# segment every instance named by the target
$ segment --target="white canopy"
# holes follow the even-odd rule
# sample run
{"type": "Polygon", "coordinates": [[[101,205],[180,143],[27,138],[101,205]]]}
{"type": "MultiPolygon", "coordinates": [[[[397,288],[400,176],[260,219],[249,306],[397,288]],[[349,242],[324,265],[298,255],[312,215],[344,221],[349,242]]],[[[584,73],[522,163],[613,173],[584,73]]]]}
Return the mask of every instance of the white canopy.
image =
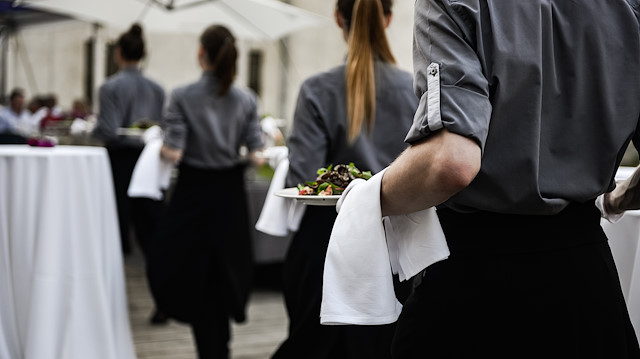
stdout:
{"type": "Polygon", "coordinates": [[[255,40],[275,40],[295,31],[328,23],[329,19],[311,12],[274,0],[23,0],[22,4],[27,7],[67,15],[83,20],[105,24],[125,30],[134,22],[140,22],[145,32],[156,32],[174,33],[187,32],[199,34],[203,29],[212,24],[222,24],[229,28],[236,37],[255,40]]]}

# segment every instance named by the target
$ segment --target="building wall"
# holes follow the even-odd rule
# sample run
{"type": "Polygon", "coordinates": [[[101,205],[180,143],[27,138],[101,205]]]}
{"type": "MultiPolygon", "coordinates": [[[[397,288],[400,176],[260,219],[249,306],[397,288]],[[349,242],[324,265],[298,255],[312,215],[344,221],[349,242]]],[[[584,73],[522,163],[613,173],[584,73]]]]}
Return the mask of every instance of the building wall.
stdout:
{"type": "Polygon", "coordinates": [[[77,21],[65,21],[52,24],[35,25],[20,30],[9,38],[9,52],[7,60],[7,91],[11,91],[12,87],[22,87],[25,91],[28,99],[36,95],[53,93],[57,95],[61,106],[70,106],[73,99],[83,97],[84,87],[84,79],[86,68],[84,61],[84,43],[91,35],[92,25],[77,21]]]}
{"type": "MultiPolygon", "coordinates": [[[[106,45],[116,39],[122,30],[104,26],[96,28],[93,24],[72,20],[22,28],[11,40],[8,61],[8,90],[16,86],[25,88],[28,98],[38,94],[55,93],[62,108],[69,108],[73,100],[84,96],[86,71],[84,43],[92,37],[96,42],[93,80],[95,97],[98,86],[104,81],[107,61],[106,45]]],[[[260,50],[263,55],[262,82],[260,98],[260,112],[284,119],[288,124],[291,120],[299,87],[303,80],[314,74],[340,64],[344,60],[347,49],[342,33],[333,20],[335,1],[301,0],[288,0],[291,4],[326,17],[327,25],[303,30],[278,41],[260,43],[239,39],[238,44],[240,52],[237,84],[246,85],[248,77],[248,53],[252,50],[260,50]]],[[[201,73],[196,57],[199,37],[195,34],[160,34],[146,33],[147,57],[143,63],[143,72],[161,84],[167,93],[176,87],[196,80],[201,73]]],[[[413,2],[409,0],[396,0],[393,19],[387,33],[399,67],[411,71],[411,42],[413,2]]]]}

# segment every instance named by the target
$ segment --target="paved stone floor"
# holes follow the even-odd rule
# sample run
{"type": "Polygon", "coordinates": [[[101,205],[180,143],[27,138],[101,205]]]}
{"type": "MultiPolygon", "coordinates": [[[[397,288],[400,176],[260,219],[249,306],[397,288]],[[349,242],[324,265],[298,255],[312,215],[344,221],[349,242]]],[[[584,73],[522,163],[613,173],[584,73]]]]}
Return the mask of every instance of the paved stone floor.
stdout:
{"type": "MultiPolygon", "coordinates": [[[[146,281],[142,259],[135,253],[125,258],[125,268],[130,319],[132,328],[132,333],[138,359],[196,359],[193,340],[188,326],[174,322],[161,326],[150,325],[148,321],[153,305],[146,281]]],[[[238,325],[233,323],[232,330],[233,339],[231,344],[232,359],[268,359],[285,337],[288,324],[281,293],[278,289],[266,286],[254,289],[248,310],[248,322],[238,325]]],[[[278,275],[276,272],[267,275],[278,275]]]]}

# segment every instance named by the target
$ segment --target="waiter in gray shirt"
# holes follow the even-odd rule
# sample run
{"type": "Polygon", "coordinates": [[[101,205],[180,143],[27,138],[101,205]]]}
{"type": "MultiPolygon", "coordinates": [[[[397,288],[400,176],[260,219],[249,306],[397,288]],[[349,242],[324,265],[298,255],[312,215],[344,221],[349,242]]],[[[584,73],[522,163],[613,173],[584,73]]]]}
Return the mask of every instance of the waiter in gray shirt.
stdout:
{"type": "Polygon", "coordinates": [[[99,92],[99,108],[98,121],[92,135],[103,142],[109,153],[114,183],[123,253],[128,254],[133,250],[130,238],[130,224],[133,220],[135,237],[142,252],[146,254],[146,246],[151,237],[161,210],[161,202],[145,198],[128,198],[127,191],[133,170],[144,145],[141,139],[122,136],[118,136],[117,130],[142,122],[160,122],[165,95],[163,90],[158,84],[144,76],[139,69],[139,63],[145,54],[144,44],[141,27],[135,24],[119,37],[114,54],[114,58],[120,70],[101,86],[99,92]]]}
{"type": "Polygon", "coordinates": [[[503,358],[640,358],[637,338],[631,324],[607,239],[600,226],[601,213],[594,203],[597,197],[615,188],[614,176],[630,140],[640,145],[640,37],[637,0],[528,0],[524,1],[418,0],[415,5],[414,61],[415,90],[422,100],[406,140],[412,145],[388,168],[382,181],[381,196],[383,215],[402,214],[436,206],[451,253],[450,257],[425,269],[419,285],[406,303],[398,323],[393,350],[395,358],[463,358],[480,357],[503,358]]]}

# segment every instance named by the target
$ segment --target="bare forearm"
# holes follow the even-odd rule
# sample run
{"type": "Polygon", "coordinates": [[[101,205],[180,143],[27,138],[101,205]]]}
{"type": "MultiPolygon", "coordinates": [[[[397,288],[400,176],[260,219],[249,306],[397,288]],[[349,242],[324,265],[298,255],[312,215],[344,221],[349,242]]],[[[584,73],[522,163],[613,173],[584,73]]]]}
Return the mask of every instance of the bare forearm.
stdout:
{"type": "Polygon", "coordinates": [[[471,139],[454,134],[442,129],[427,140],[412,146],[402,153],[386,171],[382,180],[381,193],[381,199],[383,215],[399,215],[419,211],[440,204],[465,187],[471,182],[480,169],[481,155],[480,147],[471,139]]]}
{"type": "Polygon", "coordinates": [[[608,213],[614,214],[618,214],[628,210],[640,209],[640,166],[628,179],[621,183],[619,183],[613,191],[605,196],[605,207],[608,213]]]}

